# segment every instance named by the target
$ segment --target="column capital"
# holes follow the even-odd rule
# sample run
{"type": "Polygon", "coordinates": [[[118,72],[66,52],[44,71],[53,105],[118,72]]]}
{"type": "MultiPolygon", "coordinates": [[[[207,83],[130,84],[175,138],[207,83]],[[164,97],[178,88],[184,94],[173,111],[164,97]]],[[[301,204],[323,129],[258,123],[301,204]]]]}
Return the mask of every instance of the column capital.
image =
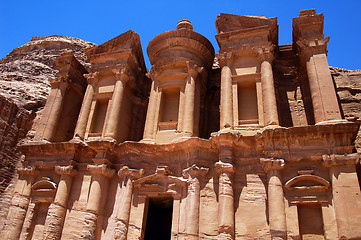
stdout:
{"type": "Polygon", "coordinates": [[[158,69],[159,70],[157,66],[153,66],[150,71],[149,70],[146,74],[146,76],[149,78],[153,81],[155,81],[157,78],[159,74],[159,73],[158,69]]]}
{"type": "Polygon", "coordinates": [[[102,164],[98,165],[89,165],[87,166],[87,170],[93,175],[104,175],[105,177],[112,178],[114,176],[115,172],[115,170],[114,169],[110,169],[106,164],[102,164]]]}
{"type": "Polygon", "coordinates": [[[124,67],[120,69],[112,69],[112,71],[115,75],[116,77],[116,81],[123,81],[121,82],[126,83],[130,78],[130,71],[128,67],[124,67]]]}
{"type": "Polygon", "coordinates": [[[125,178],[128,177],[133,180],[133,179],[137,179],[142,177],[144,174],[144,169],[131,169],[127,166],[123,166],[118,172],[118,176],[121,178],[125,178]]]}
{"type": "Polygon", "coordinates": [[[233,164],[229,163],[226,163],[219,161],[214,164],[214,165],[218,174],[227,173],[231,173],[231,174],[235,173],[235,169],[236,170],[233,164]]]}
{"type": "Polygon", "coordinates": [[[31,166],[26,166],[28,167],[23,167],[17,168],[17,171],[19,175],[38,175],[39,173],[39,172],[36,168],[31,166]]]}
{"type": "Polygon", "coordinates": [[[87,80],[87,83],[91,85],[94,85],[98,83],[99,81],[99,72],[91,72],[93,73],[84,74],[84,76],[87,80]]]}
{"type": "Polygon", "coordinates": [[[285,161],[282,159],[266,158],[262,158],[261,157],[260,162],[265,172],[267,173],[271,170],[275,169],[276,170],[281,170],[283,169],[285,165],[285,161]]]}
{"type": "Polygon", "coordinates": [[[296,43],[303,55],[305,55],[307,59],[308,58],[314,54],[321,53],[326,53],[327,55],[327,44],[329,41],[330,37],[329,36],[322,39],[318,39],[310,40],[305,39],[297,41],[296,43]]]}
{"type": "Polygon", "coordinates": [[[217,57],[221,68],[225,66],[229,66],[232,65],[234,58],[234,54],[231,52],[222,52],[224,53],[217,54],[217,57]]]}
{"type": "Polygon", "coordinates": [[[187,66],[186,70],[188,73],[188,74],[194,78],[196,78],[198,75],[199,74],[205,70],[204,67],[200,67],[196,64],[192,64],[188,61],[187,60],[186,65],[187,66]]]}
{"type": "Polygon", "coordinates": [[[256,53],[257,57],[257,59],[261,64],[263,61],[267,61],[272,62],[274,59],[274,50],[275,46],[276,45],[272,44],[268,46],[259,47],[257,48],[253,48],[253,52],[256,53]]]}
{"type": "Polygon", "coordinates": [[[63,75],[59,75],[55,77],[51,77],[49,80],[50,84],[52,88],[59,88],[63,87],[65,88],[69,86],[72,81],[69,74],[65,74],[63,75]]]}
{"type": "Polygon", "coordinates": [[[74,168],[74,166],[73,165],[69,165],[67,166],[55,166],[54,169],[56,174],[61,175],[69,175],[74,176],[77,172],[74,168]]]}
{"type": "Polygon", "coordinates": [[[339,155],[335,154],[327,155],[322,155],[323,162],[322,162],[325,167],[337,166],[344,165],[355,165],[359,163],[360,162],[360,158],[359,153],[353,153],[351,154],[339,155]]]}
{"type": "Polygon", "coordinates": [[[205,176],[209,171],[209,168],[199,167],[195,164],[191,165],[193,166],[187,168],[182,171],[182,174],[184,178],[196,178],[205,176]]]}

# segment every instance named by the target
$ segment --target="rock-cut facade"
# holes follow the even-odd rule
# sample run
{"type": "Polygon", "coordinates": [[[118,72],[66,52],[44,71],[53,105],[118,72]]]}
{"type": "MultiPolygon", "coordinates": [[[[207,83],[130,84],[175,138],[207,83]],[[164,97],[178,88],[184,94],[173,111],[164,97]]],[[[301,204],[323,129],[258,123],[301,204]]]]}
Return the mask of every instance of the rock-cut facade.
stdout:
{"type": "Polygon", "coordinates": [[[327,44],[330,38],[323,35],[324,16],[313,10],[303,10],[293,21],[293,42],[289,45],[278,45],[278,18],[220,14],[216,20],[219,53],[215,54],[214,48],[208,39],[193,30],[191,22],[185,19],[178,22],[176,30],[161,33],[150,41],[147,51],[152,67],[146,70],[139,35],[130,30],[100,45],[85,49],[91,67],[82,65],[71,52],[65,52],[55,61],[59,72],[51,81],[51,90],[40,120],[36,124],[36,132],[33,141],[18,146],[25,156],[18,171],[18,178],[6,221],[0,235],[2,239],[219,239],[361,239],[361,195],[357,172],[359,160],[354,144],[360,123],[345,119],[337,96],[327,60],[327,44]]]}

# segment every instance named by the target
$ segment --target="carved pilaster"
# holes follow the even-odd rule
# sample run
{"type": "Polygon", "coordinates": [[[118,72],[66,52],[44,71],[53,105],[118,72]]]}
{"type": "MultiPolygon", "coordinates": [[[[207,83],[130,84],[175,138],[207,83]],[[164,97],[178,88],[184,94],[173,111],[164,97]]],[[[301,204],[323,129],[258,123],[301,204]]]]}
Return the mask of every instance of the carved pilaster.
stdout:
{"type": "Polygon", "coordinates": [[[272,65],[272,62],[274,58],[274,54],[273,51],[276,45],[272,45],[264,47],[258,48],[253,49],[256,54],[257,54],[257,58],[261,65],[261,80],[262,94],[264,118],[264,122],[265,126],[272,125],[279,125],[277,106],[275,89],[272,65]]]}
{"type": "Polygon", "coordinates": [[[200,200],[200,178],[205,176],[209,170],[208,168],[199,167],[195,164],[188,168],[183,170],[182,174],[184,178],[188,179],[188,186],[187,209],[187,219],[186,224],[187,222],[186,229],[187,239],[198,239],[199,229],[199,222],[200,200]]]}
{"type": "Polygon", "coordinates": [[[84,76],[87,80],[88,84],[86,90],[82,104],[78,119],[74,133],[74,137],[72,138],[79,140],[84,140],[87,125],[93,99],[94,91],[94,85],[96,85],[99,81],[99,72],[92,72],[94,73],[84,74],[84,76]]]}
{"type": "Polygon", "coordinates": [[[287,239],[287,232],[286,219],[284,198],[283,187],[280,170],[284,169],[285,163],[283,159],[261,158],[260,161],[264,170],[267,174],[268,180],[268,196],[269,222],[272,239],[287,239]]]}
{"type": "Polygon", "coordinates": [[[106,200],[107,192],[109,183],[109,179],[113,177],[115,173],[115,169],[111,169],[105,164],[98,165],[88,165],[87,167],[88,171],[92,174],[92,182],[90,188],[90,190],[84,222],[81,238],[86,239],[95,239],[95,234],[97,226],[97,219],[103,208],[106,200]]]}
{"type": "Polygon", "coordinates": [[[233,106],[232,83],[232,74],[231,67],[233,59],[233,54],[231,53],[225,53],[218,55],[219,57],[219,61],[221,68],[221,94],[220,117],[220,128],[221,130],[227,128],[232,128],[233,124],[233,106]]]}
{"type": "Polygon", "coordinates": [[[219,177],[219,193],[218,214],[219,224],[218,228],[219,238],[234,239],[235,231],[235,221],[234,200],[233,179],[236,168],[233,165],[229,163],[218,162],[214,164],[219,177]]]}
{"type": "Polygon", "coordinates": [[[129,79],[129,71],[127,67],[120,69],[113,69],[112,71],[115,75],[116,81],[112,97],[111,104],[108,109],[109,111],[108,116],[104,124],[104,137],[109,139],[114,140],[117,138],[118,128],[121,114],[121,110],[124,103],[124,93],[126,84],[129,79]]]}
{"type": "Polygon", "coordinates": [[[129,221],[131,207],[131,203],[133,190],[133,186],[132,184],[133,180],[140,178],[144,175],[144,169],[131,169],[127,166],[123,166],[118,172],[118,176],[122,179],[122,198],[121,196],[122,201],[119,208],[115,218],[116,224],[114,231],[114,239],[119,239],[123,240],[127,239],[127,236],[129,221]]]}
{"type": "Polygon", "coordinates": [[[19,178],[15,187],[15,192],[13,197],[11,201],[11,205],[5,222],[4,227],[0,234],[2,238],[6,239],[15,240],[19,239],[26,214],[28,209],[31,192],[31,187],[35,177],[39,172],[33,167],[26,167],[22,168],[18,168],[17,171],[19,174],[19,178]]]}
{"type": "Polygon", "coordinates": [[[301,60],[304,60],[306,67],[312,102],[316,124],[326,123],[330,121],[339,121],[342,119],[332,78],[327,59],[327,42],[329,41],[329,37],[321,39],[308,40],[304,39],[297,42],[301,53],[301,60]]]}
{"type": "Polygon", "coordinates": [[[54,170],[56,174],[61,175],[57,190],[54,201],[49,207],[49,208],[45,222],[44,235],[44,239],[59,239],[61,235],[65,218],[68,200],[72,184],[72,179],[77,172],[72,165],[67,166],[55,166],[54,170]]]}

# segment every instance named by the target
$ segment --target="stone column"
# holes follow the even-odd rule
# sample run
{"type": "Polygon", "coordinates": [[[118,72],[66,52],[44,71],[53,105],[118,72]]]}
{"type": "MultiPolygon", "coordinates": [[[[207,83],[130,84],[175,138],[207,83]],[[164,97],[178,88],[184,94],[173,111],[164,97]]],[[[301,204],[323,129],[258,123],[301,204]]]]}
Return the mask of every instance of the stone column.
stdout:
{"type": "Polygon", "coordinates": [[[329,168],[332,187],[332,204],[335,212],[338,236],[338,239],[357,239],[361,238],[361,233],[359,228],[359,224],[361,220],[361,194],[356,171],[355,165],[359,163],[359,153],[352,153],[354,154],[336,155],[335,154],[329,155],[323,155],[323,165],[329,168]]]}
{"type": "Polygon", "coordinates": [[[200,178],[205,176],[209,170],[208,168],[199,167],[195,164],[190,167],[184,170],[183,171],[183,176],[188,179],[189,184],[188,186],[187,207],[187,211],[186,230],[185,228],[186,235],[186,239],[195,239],[193,240],[199,239],[199,222],[200,200],[200,178]]]}
{"type": "Polygon", "coordinates": [[[38,172],[32,167],[23,168],[17,169],[18,175],[19,173],[19,178],[16,184],[14,196],[13,196],[7,217],[4,227],[0,235],[2,239],[15,240],[19,239],[22,229],[27,211],[29,204],[31,193],[31,187],[36,175],[38,172]]]}
{"type": "Polygon", "coordinates": [[[91,110],[91,105],[93,100],[94,90],[94,85],[96,85],[99,81],[98,77],[99,73],[95,72],[87,74],[83,75],[87,78],[88,85],[85,93],[81,108],[76,126],[74,133],[74,139],[79,139],[84,140],[85,136],[86,129],[90,112],[91,110]]]}
{"type": "Polygon", "coordinates": [[[156,126],[158,123],[156,122],[157,116],[159,113],[157,112],[158,104],[158,96],[159,98],[158,89],[158,82],[155,78],[155,74],[153,73],[147,76],[152,78],[152,84],[150,94],[150,98],[149,100],[144,131],[143,139],[146,140],[154,141],[155,137],[156,126]]]}
{"type": "Polygon", "coordinates": [[[219,234],[217,239],[234,239],[235,231],[235,221],[234,202],[233,179],[235,171],[235,167],[230,163],[224,163],[219,161],[215,165],[216,170],[219,176],[219,185],[218,221],[219,221],[218,226],[218,232],[219,234]]]}
{"type": "Polygon", "coordinates": [[[253,49],[258,54],[257,58],[261,65],[261,76],[262,98],[263,102],[264,122],[264,126],[273,125],[279,125],[277,106],[275,90],[273,73],[272,66],[272,62],[274,58],[273,52],[272,52],[275,46],[271,45],[266,47],[253,49]]]}
{"type": "Polygon", "coordinates": [[[284,198],[283,187],[281,176],[281,171],[284,167],[284,159],[275,159],[261,158],[260,161],[264,170],[267,174],[268,184],[268,190],[267,194],[268,198],[269,222],[271,235],[272,239],[287,239],[287,233],[286,218],[284,198]]]}
{"type": "Polygon", "coordinates": [[[114,176],[115,170],[111,169],[105,164],[99,165],[88,165],[88,169],[92,176],[92,181],[91,185],[87,204],[85,217],[81,237],[83,239],[96,239],[97,220],[99,215],[103,209],[106,198],[108,193],[107,191],[109,183],[109,179],[114,176]]]}
{"type": "Polygon", "coordinates": [[[220,116],[220,129],[231,128],[233,125],[233,106],[232,83],[232,75],[231,68],[232,54],[230,53],[224,53],[222,56],[221,54],[219,60],[221,67],[221,93],[220,116]]]}
{"type": "Polygon", "coordinates": [[[316,124],[322,122],[342,119],[332,78],[327,59],[327,42],[329,41],[329,37],[318,40],[306,40],[298,41],[297,44],[301,49],[302,56],[305,60],[313,107],[315,120],[316,124]]]}
{"type": "Polygon", "coordinates": [[[113,140],[111,139],[116,139],[118,129],[118,125],[121,113],[121,109],[124,103],[124,96],[125,86],[129,78],[128,73],[128,69],[124,68],[126,69],[116,70],[118,69],[113,69],[113,73],[115,74],[116,78],[116,82],[113,93],[112,98],[111,105],[109,111],[109,117],[106,119],[104,131],[104,137],[113,140]]]}
{"type": "Polygon", "coordinates": [[[185,102],[183,120],[183,131],[189,133],[194,134],[195,116],[195,107],[196,83],[196,79],[199,72],[197,65],[191,66],[190,67],[189,62],[187,62],[188,74],[185,87],[185,102]]]}
{"type": "Polygon", "coordinates": [[[55,166],[55,173],[61,175],[57,190],[54,201],[49,207],[49,208],[45,222],[44,239],[60,239],[66,214],[68,198],[71,190],[73,176],[77,173],[76,172],[71,164],[68,166],[55,166]]]}
{"type": "Polygon", "coordinates": [[[57,129],[57,125],[60,117],[63,106],[66,90],[69,86],[70,81],[70,77],[68,74],[67,76],[57,77],[51,80],[50,79],[51,88],[48,100],[46,107],[47,108],[45,112],[47,113],[43,118],[45,119],[43,123],[44,131],[43,129],[42,139],[49,141],[53,139],[57,129]]]}
{"type": "Polygon", "coordinates": [[[137,170],[135,169],[129,169],[126,165],[118,171],[118,176],[123,179],[121,180],[122,188],[122,195],[120,205],[120,207],[118,208],[115,220],[116,220],[116,226],[114,230],[114,239],[126,240],[127,238],[128,227],[130,215],[132,196],[133,191],[132,180],[142,177],[144,173],[144,169],[137,170]]]}

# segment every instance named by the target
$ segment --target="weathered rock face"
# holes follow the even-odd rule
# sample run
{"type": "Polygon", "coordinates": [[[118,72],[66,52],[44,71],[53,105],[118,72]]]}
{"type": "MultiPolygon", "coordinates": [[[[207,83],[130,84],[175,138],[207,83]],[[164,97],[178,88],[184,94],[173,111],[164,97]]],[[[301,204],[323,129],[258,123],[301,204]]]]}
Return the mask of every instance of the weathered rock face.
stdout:
{"type": "MultiPolygon", "coordinates": [[[[346,119],[353,121],[361,121],[361,70],[353,70],[355,71],[334,67],[330,67],[331,73],[333,77],[343,114],[346,119]]],[[[361,152],[361,132],[359,132],[355,142],[356,147],[358,152],[361,152]]]]}
{"type": "Polygon", "coordinates": [[[5,97],[13,99],[18,106],[23,107],[28,110],[32,110],[36,111],[45,105],[46,100],[50,87],[48,78],[54,77],[57,72],[55,66],[54,59],[59,56],[63,52],[68,51],[72,51],[75,56],[85,67],[90,66],[83,51],[84,48],[95,46],[95,44],[75,38],[53,35],[46,37],[33,37],[31,41],[13,50],[6,58],[0,59],[0,93],[5,97]]]}
{"type": "Polygon", "coordinates": [[[32,132],[28,133],[32,126],[35,117],[39,118],[49,93],[50,87],[48,79],[54,77],[58,70],[56,69],[54,59],[60,56],[61,52],[72,51],[74,55],[85,67],[90,66],[85,55],[83,49],[96,45],[80,39],[54,35],[46,37],[33,37],[31,41],[13,50],[6,58],[0,59],[0,160],[0,219],[4,217],[8,209],[8,204],[12,196],[13,184],[5,194],[4,191],[9,185],[15,173],[15,168],[21,154],[17,149],[17,145],[20,140],[26,141],[25,137],[28,132],[27,139],[31,139],[33,136],[32,132]]]}
{"type": "MultiPolygon", "coordinates": [[[[82,54],[63,53],[40,74],[36,64],[30,66],[24,77],[33,77],[32,84],[36,85],[44,76],[50,78],[51,89],[41,119],[37,123],[35,136],[31,141],[18,145],[25,157],[17,169],[18,175],[15,190],[6,192],[0,200],[0,235],[5,239],[171,239],[277,239],[359,239],[361,235],[357,228],[361,220],[360,177],[359,153],[355,152],[354,142],[359,126],[359,114],[360,72],[333,68],[330,73],[326,55],[328,38],[323,35],[323,15],[311,10],[304,10],[294,20],[293,44],[277,46],[277,18],[254,17],[221,14],[216,19],[217,39],[221,49],[211,69],[214,53],[207,39],[194,32],[189,20],[181,20],[175,30],[160,34],[147,46],[152,68],[147,74],[138,34],[131,30],[98,46],[85,51],[90,61],[91,69],[82,54]],[[53,79],[51,73],[58,72],[53,79]]],[[[3,135],[5,150],[11,149],[30,127],[32,114],[5,102],[0,113],[4,127],[3,135]]],[[[41,47],[23,47],[36,55],[45,56],[41,50],[69,44],[55,42],[45,44],[40,37],[41,47]]],[[[40,108],[15,98],[18,104],[34,111],[40,108]]]]}

